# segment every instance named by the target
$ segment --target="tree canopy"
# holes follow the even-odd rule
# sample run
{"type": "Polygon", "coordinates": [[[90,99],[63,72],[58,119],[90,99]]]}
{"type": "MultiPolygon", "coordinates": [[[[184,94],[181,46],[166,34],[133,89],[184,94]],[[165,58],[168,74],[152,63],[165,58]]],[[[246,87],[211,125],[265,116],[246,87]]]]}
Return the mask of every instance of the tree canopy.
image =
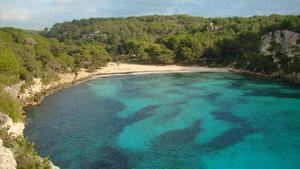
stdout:
{"type": "Polygon", "coordinates": [[[94,43],[103,45],[107,51],[111,56],[125,61],[145,63],[153,63],[168,64],[172,63],[181,64],[207,64],[211,63],[216,64],[226,65],[242,61],[241,57],[248,55],[253,56],[257,51],[261,36],[271,31],[287,29],[298,32],[300,31],[300,17],[290,15],[284,16],[274,14],[270,16],[236,17],[220,18],[209,18],[197,17],[186,15],[162,16],[155,15],[151,16],[120,18],[97,18],[74,20],[70,22],[58,23],[47,31],[41,32],[44,36],[58,39],[62,42],[85,43],[94,43]]]}

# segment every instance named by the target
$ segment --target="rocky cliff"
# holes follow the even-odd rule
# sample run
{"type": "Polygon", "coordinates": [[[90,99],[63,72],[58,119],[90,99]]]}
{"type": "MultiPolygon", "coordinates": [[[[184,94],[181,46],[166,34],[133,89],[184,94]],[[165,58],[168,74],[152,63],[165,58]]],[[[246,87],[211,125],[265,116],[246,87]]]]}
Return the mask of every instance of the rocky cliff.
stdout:
{"type": "MultiPolygon", "coordinates": [[[[21,88],[24,83],[25,82],[21,82],[11,86],[7,86],[3,89],[16,99],[24,103],[24,105],[29,104],[35,104],[39,103],[44,96],[46,91],[55,87],[60,84],[54,82],[48,85],[43,85],[41,81],[41,79],[37,78],[33,80],[33,84],[31,85],[27,88],[22,91],[21,88]]],[[[10,139],[21,137],[23,138],[23,131],[25,127],[24,123],[20,122],[13,122],[13,120],[7,115],[1,112],[0,113],[0,130],[4,131],[11,137],[13,138],[10,139]]],[[[2,146],[2,141],[0,138],[0,169],[13,169],[18,168],[18,166],[14,156],[14,154],[10,148],[3,145],[2,146]]],[[[44,159],[38,156],[31,157],[40,163],[44,163],[44,159]]],[[[57,166],[53,165],[53,163],[49,161],[49,165],[50,169],[59,169],[57,166]]]]}
{"type": "Polygon", "coordinates": [[[34,78],[32,84],[24,89],[25,90],[21,90],[22,86],[25,82],[26,81],[22,81],[16,84],[8,86],[7,86],[3,89],[12,96],[18,100],[25,105],[35,105],[40,103],[46,95],[47,96],[51,91],[55,91],[55,90],[60,88],[65,85],[70,84],[68,83],[65,84],[59,81],[55,82],[51,82],[50,84],[43,84],[41,78],[34,78]]]}
{"type": "Polygon", "coordinates": [[[7,148],[2,145],[2,141],[0,138],[0,169],[16,169],[17,165],[17,164],[14,158],[13,153],[10,149],[7,148]]]}
{"type": "Polygon", "coordinates": [[[271,32],[263,36],[262,36],[259,50],[260,54],[267,56],[272,57],[274,63],[277,67],[279,71],[275,73],[286,79],[297,83],[300,84],[300,35],[299,33],[287,30],[283,30],[279,31],[271,32]]]}
{"type": "Polygon", "coordinates": [[[300,55],[300,50],[298,49],[300,42],[300,34],[298,33],[286,30],[282,30],[282,31],[271,32],[268,34],[263,36],[261,40],[260,52],[265,55],[276,55],[278,52],[285,55],[290,58],[295,57],[300,55]]]}
{"type": "Polygon", "coordinates": [[[33,80],[33,84],[28,87],[18,94],[17,97],[20,101],[26,105],[28,104],[32,104],[33,105],[38,104],[41,102],[45,95],[47,95],[45,92],[49,91],[52,88],[54,88],[58,86],[59,84],[55,82],[50,83],[52,84],[44,85],[42,82],[40,78],[34,78],[33,80]]]}
{"type": "Polygon", "coordinates": [[[23,132],[24,128],[25,128],[24,123],[18,122],[14,123],[11,118],[7,115],[1,112],[0,113],[0,129],[7,129],[8,133],[14,136],[23,136],[23,132]]]}
{"type": "MultiPolygon", "coordinates": [[[[24,123],[19,122],[15,123],[12,120],[12,119],[5,114],[1,112],[0,113],[0,130],[5,131],[6,131],[7,135],[7,136],[12,137],[8,139],[15,139],[13,138],[19,139],[20,137],[23,138],[24,123]]],[[[13,151],[9,148],[4,146],[1,138],[0,141],[0,169],[14,169],[18,168],[17,163],[15,159],[13,151]]],[[[60,169],[56,166],[51,162],[49,162],[49,165],[50,169],[60,169]]],[[[41,163],[43,163],[43,161],[44,159],[38,156],[36,156],[32,158],[34,158],[41,163]]]]}
{"type": "MultiPolygon", "coordinates": [[[[41,102],[46,95],[55,90],[61,87],[70,83],[63,83],[59,81],[48,84],[44,84],[40,78],[34,78],[33,83],[29,86],[22,90],[22,85],[24,85],[25,81],[22,81],[14,85],[6,86],[5,85],[4,90],[17,100],[23,103],[23,105],[33,104],[37,104],[41,102]]],[[[10,139],[12,139],[20,137],[23,138],[23,131],[25,127],[24,123],[20,122],[14,122],[9,116],[4,113],[0,112],[0,130],[5,132],[10,137],[14,137],[10,139]]],[[[2,141],[1,139],[0,152],[0,169],[13,169],[18,168],[17,163],[13,155],[14,155],[10,148],[6,147],[2,145],[2,141]]],[[[49,160],[49,165],[50,169],[60,169],[56,166],[49,160]]],[[[38,156],[35,156],[34,159],[43,163],[44,159],[38,156]]]]}

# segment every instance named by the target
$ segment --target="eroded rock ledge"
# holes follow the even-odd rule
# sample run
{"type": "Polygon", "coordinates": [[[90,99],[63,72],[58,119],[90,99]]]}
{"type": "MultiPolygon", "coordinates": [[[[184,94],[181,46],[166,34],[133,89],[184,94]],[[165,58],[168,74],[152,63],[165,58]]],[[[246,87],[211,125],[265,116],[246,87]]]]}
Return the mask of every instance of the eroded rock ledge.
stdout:
{"type": "Polygon", "coordinates": [[[289,81],[294,82],[298,84],[300,84],[300,75],[299,68],[296,70],[292,68],[287,72],[283,70],[283,63],[292,65],[298,59],[299,61],[300,53],[300,33],[295,32],[287,30],[277,30],[279,31],[271,32],[269,33],[263,36],[262,35],[259,51],[261,54],[267,56],[272,57],[274,63],[280,71],[276,72],[273,73],[273,75],[289,81]]]}
{"type": "Polygon", "coordinates": [[[300,55],[300,51],[298,51],[295,49],[300,40],[300,35],[299,33],[287,30],[282,30],[280,31],[270,32],[270,33],[263,36],[262,37],[260,48],[260,52],[265,55],[276,55],[277,52],[280,52],[284,54],[290,58],[300,55]]]}
{"type": "Polygon", "coordinates": [[[17,165],[15,158],[14,160],[13,152],[9,149],[5,147],[4,147],[2,143],[3,143],[1,139],[0,140],[0,169],[16,169],[17,165]]]}
{"type": "Polygon", "coordinates": [[[8,133],[12,135],[13,136],[23,136],[23,131],[25,127],[24,123],[18,122],[14,123],[11,118],[7,115],[1,112],[0,113],[0,129],[7,129],[8,133]]]}
{"type": "MultiPolygon", "coordinates": [[[[0,113],[0,129],[2,130],[6,130],[6,131],[10,136],[15,138],[19,137],[23,137],[23,133],[24,127],[25,129],[24,123],[18,122],[13,122],[11,118],[7,115],[1,112],[0,113]]],[[[17,167],[17,163],[14,156],[13,152],[8,148],[3,145],[2,139],[0,139],[0,169],[16,169],[17,167]]],[[[55,166],[51,161],[50,163],[50,169],[59,169],[59,167],[55,166]]],[[[42,161],[44,160],[40,157],[37,157],[37,159],[42,161]]]]}

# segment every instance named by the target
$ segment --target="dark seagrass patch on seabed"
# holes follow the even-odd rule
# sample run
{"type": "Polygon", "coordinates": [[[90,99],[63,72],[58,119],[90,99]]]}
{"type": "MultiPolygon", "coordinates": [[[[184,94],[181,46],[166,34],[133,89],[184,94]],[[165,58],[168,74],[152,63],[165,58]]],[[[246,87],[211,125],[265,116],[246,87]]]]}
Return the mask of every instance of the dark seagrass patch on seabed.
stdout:
{"type": "Polygon", "coordinates": [[[243,81],[239,80],[235,80],[231,82],[227,87],[231,89],[231,88],[234,89],[240,89],[245,86],[245,82],[244,84],[243,81]]]}
{"type": "Polygon", "coordinates": [[[246,119],[237,116],[232,113],[228,112],[223,112],[219,111],[221,112],[215,112],[211,113],[215,116],[216,119],[225,121],[230,123],[239,125],[240,127],[230,129],[225,131],[219,135],[220,136],[215,137],[206,143],[200,145],[201,149],[209,152],[213,151],[217,151],[232,145],[234,145],[242,141],[247,136],[258,132],[258,129],[253,129],[248,123],[246,119]]]}
{"type": "Polygon", "coordinates": [[[204,98],[210,102],[215,102],[220,95],[221,97],[221,93],[219,92],[213,92],[215,93],[211,93],[204,96],[204,98]]]}
{"type": "Polygon", "coordinates": [[[240,142],[242,142],[245,137],[255,133],[257,132],[257,129],[255,129],[249,128],[245,126],[246,127],[242,127],[230,129],[222,133],[218,136],[212,139],[206,143],[202,144],[199,148],[201,148],[203,151],[210,152],[221,150],[225,148],[236,144],[240,142]]]}
{"type": "Polygon", "coordinates": [[[261,90],[255,89],[257,90],[250,91],[245,93],[244,96],[261,96],[268,97],[285,98],[300,98],[300,93],[298,92],[289,93],[280,91],[280,90],[271,89],[267,89],[261,90]]]}
{"type": "Polygon", "coordinates": [[[97,157],[97,161],[85,167],[85,168],[90,169],[130,169],[129,162],[129,157],[123,152],[115,148],[110,146],[105,146],[107,147],[102,147],[99,149],[99,153],[97,157]]]}
{"type": "Polygon", "coordinates": [[[117,113],[119,112],[115,112],[115,114],[113,114],[111,118],[110,118],[105,121],[106,125],[104,126],[103,127],[107,128],[108,132],[109,130],[111,134],[116,135],[120,133],[123,129],[123,128],[132,124],[138,121],[140,121],[150,117],[154,115],[151,112],[158,108],[161,105],[150,105],[143,108],[138,111],[133,113],[129,116],[126,118],[121,118],[117,117],[117,113]],[[107,125],[108,124],[114,124],[112,125],[107,125]]]}
{"type": "Polygon", "coordinates": [[[239,117],[233,114],[233,113],[222,111],[216,111],[218,112],[213,112],[212,115],[214,115],[216,119],[225,121],[230,123],[237,124],[243,126],[247,125],[247,120],[241,117],[239,117]]]}
{"type": "Polygon", "coordinates": [[[148,106],[147,106],[134,113],[125,119],[124,118],[124,122],[128,125],[132,124],[133,123],[147,118],[153,115],[151,112],[152,112],[157,109],[157,108],[161,106],[162,105],[150,105],[148,106]]]}
{"type": "Polygon", "coordinates": [[[159,118],[160,119],[156,121],[163,122],[164,122],[173,118],[174,118],[181,113],[181,110],[178,109],[173,111],[163,114],[165,115],[161,115],[163,116],[159,118]]]}
{"type": "Polygon", "coordinates": [[[200,131],[201,133],[201,126],[200,128],[201,123],[200,120],[196,120],[190,127],[182,129],[178,129],[167,132],[159,136],[158,140],[159,144],[163,144],[161,145],[168,144],[173,144],[184,143],[193,142],[193,141],[197,136],[200,131]]]}

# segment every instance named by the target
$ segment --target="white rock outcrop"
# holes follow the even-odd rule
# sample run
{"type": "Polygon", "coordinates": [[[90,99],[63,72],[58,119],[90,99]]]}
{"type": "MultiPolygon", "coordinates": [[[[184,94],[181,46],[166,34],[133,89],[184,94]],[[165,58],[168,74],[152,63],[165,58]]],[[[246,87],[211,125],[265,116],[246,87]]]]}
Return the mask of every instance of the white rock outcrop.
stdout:
{"type": "Polygon", "coordinates": [[[261,42],[259,52],[264,55],[272,57],[274,63],[280,71],[279,70],[279,75],[285,79],[292,81],[298,84],[300,84],[300,72],[293,72],[285,73],[282,69],[282,64],[283,62],[287,64],[293,64],[295,60],[298,57],[300,57],[300,33],[295,32],[287,30],[283,30],[279,31],[271,32],[263,36],[262,35],[261,42]]]}
{"type": "Polygon", "coordinates": [[[29,98],[30,99],[37,94],[42,92],[43,88],[43,86],[42,82],[40,78],[34,78],[33,80],[33,84],[24,90],[24,92],[20,93],[18,97],[19,97],[19,98],[22,102],[26,102],[29,98]]]}
{"type": "Polygon", "coordinates": [[[17,97],[19,100],[20,101],[26,105],[30,104],[35,105],[40,103],[49,90],[54,89],[60,86],[61,84],[59,81],[50,83],[51,84],[44,85],[41,79],[39,78],[34,78],[33,80],[33,84],[24,90],[24,91],[19,93],[17,97]]]}
{"type": "Polygon", "coordinates": [[[60,168],[56,166],[51,162],[50,165],[50,169],[60,169],[60,168]]]}
{"type": "Polygon", "coordinates": [[[21,90],[22,85],[26,82],[24,81],[22,81],[14,85],[6,86],[4,89],[5,91],[15,98],[17,98],[21,90]]]}
{"type": "Polygon", "coordinates": [[[23,136],[23,131],[25,127],[24,123],[19,122],[15,123],[12,120],[9,116],[1,112],[0,113],[0,129],[8,129],[8,133],[14,136],[23,136]]]}
{"type": "Polygon", "coordinates": [[[17,165],[17,164],[14,158],[13,153],[11,150],[5,147],[4,147],[2,143],[3,143],[1,139],[0,140],[0,169],[16,169],[17,165]]]}
{"type": "MultiPolygon", "coordinates": [[[[24,128],[25,128],[24,123],[18,122],[19,123],[14,123],[10,117],[5,114],[1,112],[0,113],[0,129],[8,129],[7,132],[13,136],[23,136],[23,132],[24,128]]],[[[17,164],[15,160],[12,152],[10,149],[6,148],[2,145],[2,141],[0,138],[0,169],[16,169],[17,164]]],[[[51,161],[50,163],[50,169],[59,169],[59,167],[55,166],[51,161]]],[[[39,159],[42,160],[42,158],[39,159]]]]}
{"type": "Polygon", "coordinates": [[[300,43],[300,35],[299,33],[287,30],[284,30],[280,31],[270,32],[270,33],[263,36],[262,37],[261,39],[260,52],[265,55],[274,55],[278,52],[280,52],[288,56],[289,57],[293,57],[300,54],[299,52],[294,50],[294,47],[298,44],[300,43]]]}

